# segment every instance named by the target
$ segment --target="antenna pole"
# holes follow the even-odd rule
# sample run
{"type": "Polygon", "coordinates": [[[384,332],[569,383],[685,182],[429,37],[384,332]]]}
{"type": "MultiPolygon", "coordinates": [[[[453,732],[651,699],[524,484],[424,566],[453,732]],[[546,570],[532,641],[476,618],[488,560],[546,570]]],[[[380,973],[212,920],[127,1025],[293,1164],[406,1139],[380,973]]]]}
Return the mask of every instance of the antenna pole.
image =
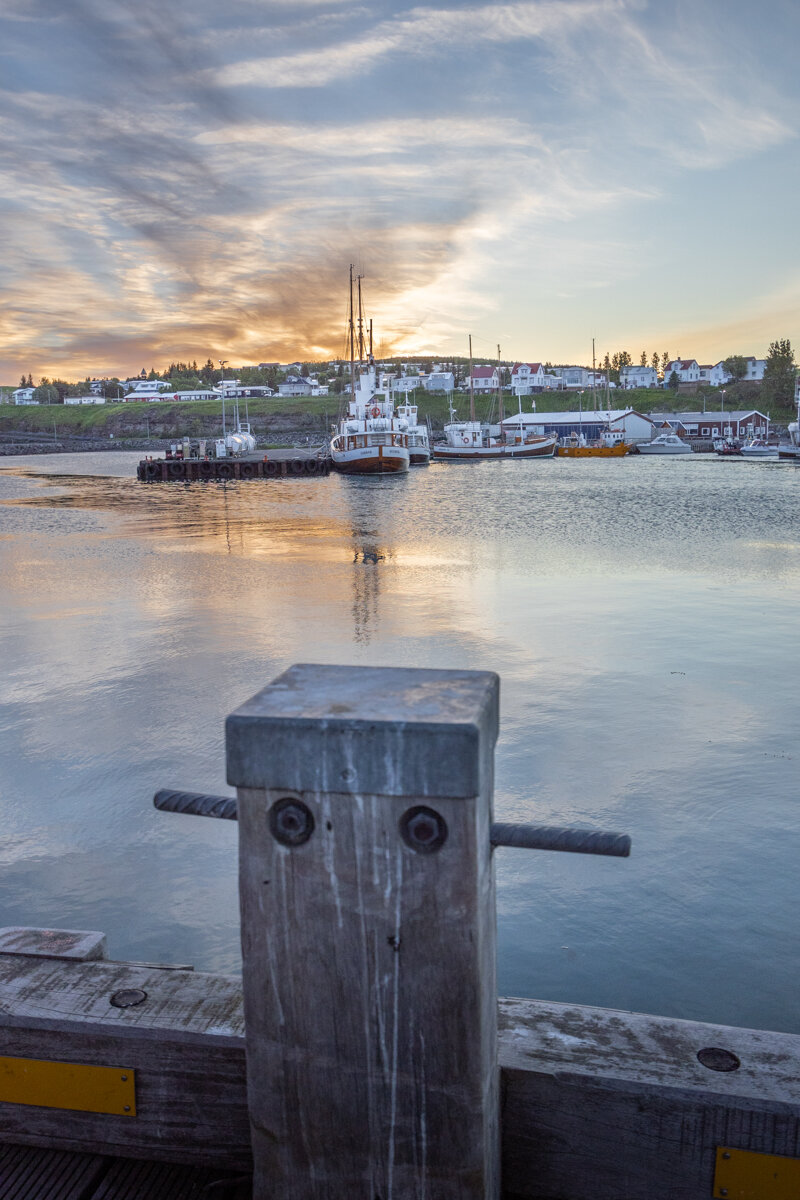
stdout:
{"type": "Polygon", "coordinates": [[[595,340],[593,337],[592,342],[592,388],[593,410],[596,410],[596,368],[595,345],[595,340]]]}
{"type": "Polygon", "coordinates": [[[501,371],[501,351],[499,343],[497,347],[498,359],[498,365],[497,369],[498,377],[498,417],[500,426],[501,436],[503,431],[502,424],[504,417],[502,384],[501,371]]]}
{"type": "Polygon", "coordinates": [[[470,399],[470,422],[476,422],[473,377],[472,337],[469,334],[469,375],[470,383],[469,387],[470,399]]]}

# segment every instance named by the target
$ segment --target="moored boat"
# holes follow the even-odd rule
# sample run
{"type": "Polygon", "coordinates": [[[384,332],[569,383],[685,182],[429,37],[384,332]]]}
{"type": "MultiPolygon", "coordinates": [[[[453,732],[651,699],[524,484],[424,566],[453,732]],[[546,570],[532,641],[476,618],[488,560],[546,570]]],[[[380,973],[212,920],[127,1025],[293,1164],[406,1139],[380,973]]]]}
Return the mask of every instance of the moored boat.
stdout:
{"type": "Polygon", "coordinates": [[[468,461],[522,459],[553,457],[557,443],[554,437],[525,434],[521,421],[517,431],[511,432],[501,424],[501,435],[498,439],[491,436],[489,424],[476,420],[474,396],[472,381],[472,340],[470,336],[469,343],[470,394],[470,420],[458,421],[451,402],[450,407],[450,420],[444,427],[444,442],[434,442],[432,453],[434,459],[442,461],[468,461]]]}
{"type": "Polygon", "coordinates": [[[654,454],[664,455],[693,454],[692,448],[674,433],[662,433],[649,442],[639,443],[637,448],[640,454],[654,454]]]}
{"type": "Polygon", "coordinates": [[[408,440],[408,446],[411,466],[422,466],[430,464],[431,450],[429,433],[427,425],[419,425],[418,420],[418,406],[407,402],[397,406],[396,415],[401,427],[405,421],[408,440]]]}
{"type": "Polygon", "coordinates": [[[600,457],[604,458],[625,456],[631,448],[629,444],[624,441],[624,437],[619,430],[605,430],[597,441],[589,443],[583,435],[572,434],[558,445],[556,452],[557,456],[562,457],[579,458],[600,457]]]}
{"type": "Polygon", "coordinates": [[[407,471],[410,463],[408,424],[395,415],[393,400],[387,391],[379,391],[376,382],[376,370],[371,341],[371,322],[369,352],[364,363],[363,327],[360,280],[358,276],[358,342],[360,371],[356,374],[355,355],[356,342],[353,289],[353,269],[351,265],[349,303],[350,395],[346,410],[330,443],[331,464],[339,471],[346,474],[393,474],[407,471]]]}
{"type": "Polygon", "coordinates": [[[754,437],[744,444],[741,448],[741,455],[746,458],[769,459],[778,459],[778,446],[770,443],[762,438],[754,437]]]}

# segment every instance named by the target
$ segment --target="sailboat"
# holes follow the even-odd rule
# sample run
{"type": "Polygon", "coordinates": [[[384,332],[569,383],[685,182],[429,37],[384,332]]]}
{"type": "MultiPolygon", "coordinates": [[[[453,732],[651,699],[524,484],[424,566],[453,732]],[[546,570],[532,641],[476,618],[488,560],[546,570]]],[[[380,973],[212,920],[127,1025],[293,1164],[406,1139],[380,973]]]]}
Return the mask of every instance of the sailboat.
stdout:
{"type": "Polygon", "coordinates": [[[358,279],[358,329],[359,373],[356,373],[355,355],[356,341],[354,307],[354,281],[352,264],[350,270],[348,331],[350,355],[350,396],[346,411],[339,422],[338,432],[331,438],[330,451],[332,464],[338,471],[348,474],[380,474],[406,472],[410,463],[408,422],[395,415],[393,401],[386,388],[382,391],[377,388],[375,359],[373,355],[371,321],[369,350],[365,360],[360,275],[358,279]]]}
{"type": "Polygon", "coordinates": [[[470,335],[469,339],[470,421],[458,421],[451,401],[449,408],[450,421],[444,428],[445,442],[434,443],[432,450],[434,459],[445,461],[468,461],[552,457],[557,444],[555,438],[526,434],[523,428],[520,400],[520,418],[518,431],[510,437],[507,430],[501,425],[501,438],[492,438],[488,426],[476,420],[473,381],[472,339],[470,335]]]}

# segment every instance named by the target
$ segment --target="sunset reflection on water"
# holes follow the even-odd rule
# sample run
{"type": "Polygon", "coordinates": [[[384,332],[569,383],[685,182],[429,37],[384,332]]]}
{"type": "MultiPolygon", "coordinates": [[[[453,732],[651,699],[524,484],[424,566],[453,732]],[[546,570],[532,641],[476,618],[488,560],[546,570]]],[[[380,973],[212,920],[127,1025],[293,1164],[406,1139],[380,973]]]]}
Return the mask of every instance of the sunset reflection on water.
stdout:
{"type": "Polygon", "coordinates": [[[797,1029],[794,966],[799,945],[793,917],[798,826],[793,757],[797,725],[793,657],[800,562],[795,534],[798,475],[791,464],[640,460],[438,465],[395,479],[322,478],[218,485],[141,485],[132,478],[136,455],[122,454],[0,461],[0,630],[4,667],[2,697],[3,923],[104,929],[113,955],[235,971],[238,963],[235,828],[155,813],[150,797],[162,785],[225,792],[223,725],[225,715],[294,661],[492,669],[501,673],[501,735],[497,752],[497,811],[502,817],[615,828],[634,836],[630,861],[498,851],[500,986],[506,992],[764,1027],[797,1029]],[[768,992],[752,984],[769,973],[768,992]]]}

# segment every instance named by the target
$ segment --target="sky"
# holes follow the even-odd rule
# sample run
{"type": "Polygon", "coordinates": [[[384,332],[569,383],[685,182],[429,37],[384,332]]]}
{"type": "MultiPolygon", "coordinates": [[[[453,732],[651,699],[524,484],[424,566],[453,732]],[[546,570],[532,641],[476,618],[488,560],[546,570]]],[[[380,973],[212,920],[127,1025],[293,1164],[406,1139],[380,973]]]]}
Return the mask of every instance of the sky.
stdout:
{"type": "Polygon", "coordinates": [[[237,364],[331,358],[344,354],[349,263],[360,272],[380,354],[464,356],[471,333],[476,359],[513,359],[587,364],[593,351],[666,352],[711,363],[735,352],[763,357],[774,338],[800,343],[800,257],[798,243],[800,92],[800,5],[791,0],[554,0],[413,5],[391,0],[225,0],[3,0],[0,20],[0,383],[16,383],[22,373],[70,379],[119,374],[209,357],[237,364]]]}

